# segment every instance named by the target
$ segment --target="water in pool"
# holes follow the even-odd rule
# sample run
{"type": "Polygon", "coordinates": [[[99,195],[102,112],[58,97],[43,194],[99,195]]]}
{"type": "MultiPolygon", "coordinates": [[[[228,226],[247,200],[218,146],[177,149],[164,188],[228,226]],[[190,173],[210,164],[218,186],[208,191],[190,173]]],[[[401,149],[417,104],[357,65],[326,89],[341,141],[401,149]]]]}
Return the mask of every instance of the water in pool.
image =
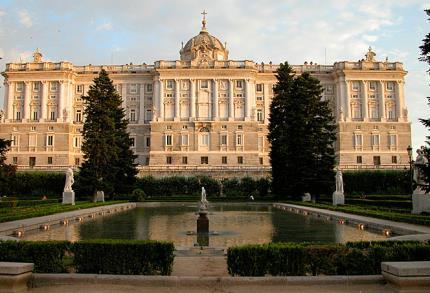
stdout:
{"type": "MultiPolygon", "coordinates": [[[[266,204],[229,204],[211,204],[209,213],[210,227],[211,234],[209,238],[209,246],[216,247],[227,247],[241,244],[279,242],[297,242],[310,241],[326,243],[331,242],[343,243],[349,241],[372,240],[380,240],[385,239],[384,235],[360,230],[353,226],[343,225],[336,222],[315,217],[283,211],[266,204]]],[[[176,247],[190,247],[197,243],[197,235],[189,235],[187,231],[196,231],[197,205],[192,203],[169,204],[167,203],[154,206],[150,204],[146,206],[111,215],[99,216],[94,219],[85,219],[83,223],[73,223],[67,226],[56,226],[47,231],[28,232],[22,239],[29,240],[65,240],[74,241],[82,239],[145,239],[173,241],[176,247]]]]}

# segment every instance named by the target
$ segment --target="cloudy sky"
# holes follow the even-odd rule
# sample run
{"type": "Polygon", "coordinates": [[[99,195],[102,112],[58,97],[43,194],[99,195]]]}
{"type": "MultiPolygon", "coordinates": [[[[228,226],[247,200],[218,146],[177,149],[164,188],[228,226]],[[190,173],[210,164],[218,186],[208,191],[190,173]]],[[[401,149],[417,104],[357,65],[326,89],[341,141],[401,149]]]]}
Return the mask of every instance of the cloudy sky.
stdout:
{"type": "MultiPolygon", "coordinates": [[[[185,42],[200,31],[202,9],[208,10],[207,25],[209,32],[227,43],[231,59],[249,60],[279,63],[285,61],[295,64],[301,64],[305,61],[331,64],[336,61],[348,60],[353,61],[363,58],[368,46],[373,46],[379,60],[389,59],[403,62],[408,73],[406,80],[406,98],[413,130],[412,138],[414,147],[422,145],[428,131],[420,125],[417,118],[430,116],[430,108],[426,103],[425,97],[430,95],[430,79],[426,71],[426,64],[418,61],[419,47],[425,34],[430,31],[430,25],[423,10],[430,7],[429,1],[413,0],[328,0],[324,1],[310,0],[305,1],[285,0],[193,0],[170,1],[164,0],[149,1],[111,0],[54,0],[21,1],[0,0],[0,58],[0,70],[4,71],[5,63],[30,60],[34,49],[39,47],[47,60],[55,61],[68,60],[78,65],[97,64],[151,63],[157,60],[178,60],[181,42],[185,42]]],[[[3,85],[0,89],[0,105],[3,105],[3,85]]]]}

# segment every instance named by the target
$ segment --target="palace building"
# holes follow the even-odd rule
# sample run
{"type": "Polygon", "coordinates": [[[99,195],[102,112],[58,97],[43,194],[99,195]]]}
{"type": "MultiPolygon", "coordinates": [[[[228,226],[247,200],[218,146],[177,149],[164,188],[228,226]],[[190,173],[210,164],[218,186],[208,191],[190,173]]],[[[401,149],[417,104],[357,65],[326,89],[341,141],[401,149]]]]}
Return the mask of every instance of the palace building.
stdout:
{"type": "MultiPolygon", "coordinates": [[[[40,50],[35,50],[33,63],[8,63],[4,72],[5,97],[0,126],[0,137],[12,140],[11,150],[8,154],[8,162],[17,165],[19,169],[61,170],[71,165],[81,165],[83,156],[81,150],[84,106],[81,96],[86,94],[94,79],[102,68],[108,72],[123,100],[123,106],[129,121],[129,128],[141,174],[166,175],[171,173],[194,174],[205,174],[217,176],[244,175],[265,176],[270,172],[269,145],[266,139],[270,104],[273,96],[273,86],[277,81],[275,76],[278,65],[254,62],[250,60],[230,60],[227,48],[221,41],[209,33],[203,18],[201,31],[180,49],[180,59],[171,61],[160,60],[153,64],[95,65],[76,66],[70,62],[44,62],[40,50]]],[[[293,66],[296,73],[309,72],[319,80],[324,88],[323,99],[330,100],[338,126],[336,149],[339,167],[343,169],[386,168],[402,168],[409,166],[407,148],[411,141],[411,126],[408,120],[404,92],[404,77],[406,73],[401,62],[377,61],[370,47],[364,59],[354,62],[342,61],[329,65],[319,65],[311,62],[293,66]]]]}

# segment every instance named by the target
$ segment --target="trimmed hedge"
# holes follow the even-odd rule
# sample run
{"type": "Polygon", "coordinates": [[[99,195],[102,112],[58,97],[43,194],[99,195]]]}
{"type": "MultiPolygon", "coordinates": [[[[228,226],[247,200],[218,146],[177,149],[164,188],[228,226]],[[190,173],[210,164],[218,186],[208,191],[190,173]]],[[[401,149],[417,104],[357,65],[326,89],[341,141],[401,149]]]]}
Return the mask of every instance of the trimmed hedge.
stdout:
{"type": "Polygon", "coordinates": [[[14,199],[16,200],[10,200],[0,201],[0,208],[5,208],[24,207],[34,207],[34,206],[50,204],[57,203],[59,202],[59,199],[36,200],[18,200],[14,199]]]}
{"type": "Polygon", "coordinates": [[[64,241],[35,241],[37,242],[29,241],[0,241],[0,261],[23,262],[35,263],[34,272],[41,273],[61,273],[66,271],[64,263],[64,258],[66,253],[70,248],[70,242],[64,241]]]}
{"type": "Polygon", "coordinates": [[[259,245],[247,245],[228,248],[227,256],[228,271],[230,275],[249,276],[263,276],[267,274],[275,276],[331,275],[360,275],[381,274],[380,262],[385,261],[417,261],[430,260],[430,245],[417,242],[400,242],[388,241],[386,242],[365,242],[341,244],[284,243],[275,243],[259,245]]]}
{"type": "Polygon", "coordinates": [[[170,242],[131,240],[91,240],[76,242],[73,246],[72,251],[74,255],[74,263],[77,273],[84,273],[113,274],[140,275],[155,275],[159,274],[164,275],[170,275],[172,270],[174,255],[174,245],[170,242]]]}
{"type": "Polygon", "coordinates": [[[356,194],[378,194],[382,195],[399,194],[410,194],[410,175],[409,170],[385,170],[383,171],[347,171],[343,172],[343,176],[345,193],[349,195],[356,194]]]}
{"type": "Polygon", "coordinates": [[[23,197],[35,197],[40,198],[43,196],[58,198],[62,197],[65,179],[65,173],[47,172],[40,172],[34,171],[32,172],[17,172],[14,177],[6,181],[0,181],[0,195],[23,197]]]}

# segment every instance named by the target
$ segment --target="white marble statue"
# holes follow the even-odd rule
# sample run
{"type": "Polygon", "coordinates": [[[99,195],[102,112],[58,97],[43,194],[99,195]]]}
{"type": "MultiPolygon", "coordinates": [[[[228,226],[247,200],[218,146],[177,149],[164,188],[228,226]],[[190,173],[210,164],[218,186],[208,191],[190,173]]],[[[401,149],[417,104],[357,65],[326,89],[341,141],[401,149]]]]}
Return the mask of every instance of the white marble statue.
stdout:
{"type": "Polygon", "coordinates": [[[414,180],[418,186],[426,185],[422,172],[421,167],[426,165],[427,164],[427,160],[422,149],[417,149],[417,156],[415,162],[414,161],[413,178],[414,180]]]}
{"type": "Polygon", "coordinates": [[[208,204],[209,204],[206,198],[206,192],[204,187],[202,187],[201,195],[201,199],[199,205],[199,209],[202,210],[207,210],[208,208],[208,204]]]}
{"type": "Polygon", "coordinates": [[[335,180],[336,178],[336,192],[340,194],[344,194],[344,190],[343,181],[342,173],[339,169],[336,173],[335,180]]]}
{"type": "Polygon", "coordinates": [[[66,177],[64,189],[64,192],[73,192],[72,186],[74,182],[73,168],[69,167],[66,172],[66,177]]]}

